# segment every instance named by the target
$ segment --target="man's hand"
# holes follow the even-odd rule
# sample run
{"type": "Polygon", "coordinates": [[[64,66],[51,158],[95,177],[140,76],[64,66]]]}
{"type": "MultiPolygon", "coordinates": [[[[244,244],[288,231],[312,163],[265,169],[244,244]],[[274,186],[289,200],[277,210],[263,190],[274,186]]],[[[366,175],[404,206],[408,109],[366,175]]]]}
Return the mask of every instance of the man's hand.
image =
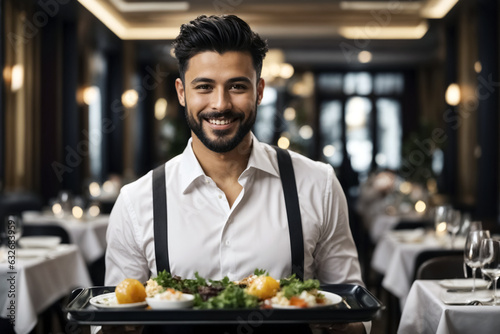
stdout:
{"type": "Polygon", "coordinates": [[[345,323],[323,324],[312,324],[311,327],[313,329],[317,329],[321,330],[321,333],[330,334],[366,334],[365,328],[362,322],[358,322],[356,323],[345,323]]]}

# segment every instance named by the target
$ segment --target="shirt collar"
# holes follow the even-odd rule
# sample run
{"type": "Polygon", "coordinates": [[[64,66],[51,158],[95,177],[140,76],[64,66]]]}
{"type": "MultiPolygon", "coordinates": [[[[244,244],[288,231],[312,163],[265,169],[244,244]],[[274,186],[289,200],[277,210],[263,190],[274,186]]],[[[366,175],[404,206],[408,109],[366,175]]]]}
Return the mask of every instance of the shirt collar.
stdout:
{"type": "MultiPolygon", "coordinates": [[[[271,159],[273,150],[267,145],[259,141],[252,132],[252,149],[247,167],[243,173],[251,169],[258,169],[277,177],[279,177],[279,173],[276,166],[272,164],[271,159]]],[[[206,176],[193,151],[192,146],[192,138],[190,138],[181,158],[180,168],[181,180],[181,188],[184,194],[187,192],[189,186],[198,178],[206,176]]]]}

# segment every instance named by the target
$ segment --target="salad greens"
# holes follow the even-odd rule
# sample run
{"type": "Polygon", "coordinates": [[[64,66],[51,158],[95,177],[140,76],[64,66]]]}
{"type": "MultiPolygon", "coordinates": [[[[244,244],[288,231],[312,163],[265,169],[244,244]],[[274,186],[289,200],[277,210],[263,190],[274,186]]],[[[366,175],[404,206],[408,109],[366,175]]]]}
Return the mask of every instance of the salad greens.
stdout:
{"type": "Polygon", "coordinates": [[[290,277],[280,280],[280,287],[283,292],[285,297],[289,299],[293,296],[298,296],[303,291],[308,291],[316,289],[316,290],[320,288],[320,284],[318,280],[313,279],[309,279],[305,281],[300,280],[300,279],[295,277],[295,274],[292,274],[290,277]]]}
{"type": "MultiPolygon", "coordinates": [[[[220,280],[212,280],[203,278],[196,271],[194,279],[182,279],[177,276],[173,276],[164,270],[158,274],[158,276],[152,279],[165,288],[172,288],[195,296],[194,303],[194,308],[199,309],[223,309],[246,308],[255,308],[259,306],[260,302],[258,298],[245,292],[245,286],[241,286],[233,283],[227,276],[220,280]]],[[[303,281],[293,275],[280,280],[280,289],[284,292],[284,296],[289,299],[293,296],[298,296],[303,291],[308,291],[320,288],[319,280],[311,279],[303,281]]],[[[253,275],[262,276],[269,276],[268,272],[262,269],[256,269],[253,275]]]]}

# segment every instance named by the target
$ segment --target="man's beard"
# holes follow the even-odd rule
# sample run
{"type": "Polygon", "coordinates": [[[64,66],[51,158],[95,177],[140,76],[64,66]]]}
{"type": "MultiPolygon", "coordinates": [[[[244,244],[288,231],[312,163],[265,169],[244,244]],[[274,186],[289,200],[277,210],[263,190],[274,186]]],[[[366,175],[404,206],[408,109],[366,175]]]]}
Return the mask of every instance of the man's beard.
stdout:
{"type": "Polygon", "coordinates": [[[236,148],[250,131],[255,123],[256,118],[257,102],[253,111],[246,121],[243,113],[236,113],[231,110],[223,112],[206,112],[198,115],[198,120],[197,122],[189,111],[187,103],[185,105],[185,111],[187,123],[190,128],[193,132],[207,148],[216,153],[223,153],[228,152],[236,148]],[[202,125],[205,118],[218,118],[222,117],[236,121],[240,120],[240,124],[235,135],[232,137],[227,137],[230,131],[231,130],[211,130],[212,132],[217,138],[213,140],[208,137],[202,125]]]}

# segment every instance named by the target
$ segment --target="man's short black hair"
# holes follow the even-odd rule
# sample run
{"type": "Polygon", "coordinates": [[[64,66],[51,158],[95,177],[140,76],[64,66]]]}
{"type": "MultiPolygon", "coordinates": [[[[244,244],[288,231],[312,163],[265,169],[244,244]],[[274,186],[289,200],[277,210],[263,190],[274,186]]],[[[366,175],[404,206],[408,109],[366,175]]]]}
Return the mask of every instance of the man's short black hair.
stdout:
{"type": "Polygon", "coordinates": [[[192,57],[202,52],[209,51],[213,51],[222,54],[228,51],[236,51],[249,52],[253,60],[253,64],[257,74],[257,78],[260,78],[263,60],[268,49],[267,42],[260,37],[257,33],[253,32],[247,23],[235,15],[213,15],[211,16],[201,15],[194,20],[181,26],[179,34],[173,43],[174,51],[176,57],[179,65],[179,70],[182,81],[184,81],[184,75],[187,69],[189,61],[192,57]]]}

